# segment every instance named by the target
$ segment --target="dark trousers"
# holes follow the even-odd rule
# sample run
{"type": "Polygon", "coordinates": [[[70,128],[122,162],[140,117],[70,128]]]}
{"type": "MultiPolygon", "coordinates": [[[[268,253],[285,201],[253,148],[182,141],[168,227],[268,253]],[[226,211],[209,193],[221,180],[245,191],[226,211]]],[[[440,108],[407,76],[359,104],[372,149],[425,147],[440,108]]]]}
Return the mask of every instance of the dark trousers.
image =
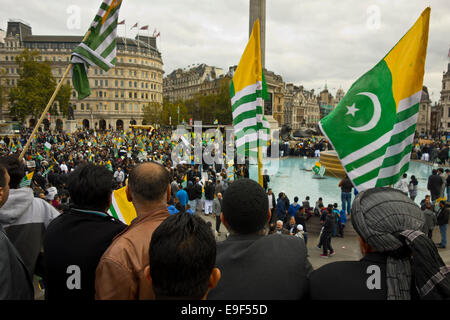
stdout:
{"type": "Polygon", "coordinates": [[[330,251],[330,253],[334,251],[331,245],[331,237],[332,239],[331,233],[323,233],[322,236],[323,237],[322,241],[323,249],[323,253],[324,255],[328,255],[328,251],[330,251]]]}
{"type": "Polygon", "coordinates": [[[216,214],[216,231],[219,232],[221,223],[220,216],[221,215],[217,216],[216,214]]]}
{"type": "Polygon", "coordinates": [[[340,222],[339,221],[338,228],[338,235],[341,237],[343,237],[344,234],[343,233],[345,226],[345,224],[343,224],[340,222]]]}

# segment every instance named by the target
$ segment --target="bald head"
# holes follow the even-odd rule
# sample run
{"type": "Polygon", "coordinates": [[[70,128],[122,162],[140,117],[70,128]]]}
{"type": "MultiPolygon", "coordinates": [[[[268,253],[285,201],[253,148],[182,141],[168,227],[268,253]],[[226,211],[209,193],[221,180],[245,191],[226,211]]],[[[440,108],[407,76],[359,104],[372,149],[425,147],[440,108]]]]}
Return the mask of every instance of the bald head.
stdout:
{"type": "Polygon", "coordinates": [[[158,163],[152,162],[145,162],[134,167],[129,176],[128,185],[133,198],[139,201],[153,201],[164,200],[170,183],[169,174],[166,168],[158,163]]]}

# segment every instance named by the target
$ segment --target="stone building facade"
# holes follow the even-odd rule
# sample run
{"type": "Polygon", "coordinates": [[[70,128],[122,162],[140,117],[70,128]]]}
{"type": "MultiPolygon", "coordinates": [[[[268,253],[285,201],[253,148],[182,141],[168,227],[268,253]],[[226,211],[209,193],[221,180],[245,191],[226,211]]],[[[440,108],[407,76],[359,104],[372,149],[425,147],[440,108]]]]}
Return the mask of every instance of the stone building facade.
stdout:
{"type": "MultiPolygon", "coordinates": [[[[157,48],[155,38],[135,39],[118,37],[117,46],[117,62],[115,67],[107,72],[95,67],[89,67],[88,76],[92,92],[90,96],[83,100],[79,101],[73,89],[70,105],[74,112],[74,116],[77,128],[117,129],[127,129],[132,124],[142,124],[144,106],[152,102],[162,103],[163,97],[163,63],[161,54],[157,48]]],[[[19,78],[18,69],[15,59],[25,48],[38,50],[42,61],[50,61],[54,77],[59,82],[69,63],[71,55],[74,49],[82,40],[82,36],[33,35],[30,26],[23,22],[9,20],[4,43],[0,43],[0,69],[5,69],[4,82],[10,87],[16,85],[19,78]]],[[[44,128],[67,128],[67,118],[61,114],[57,116],[51,116],[49,121],[44,121],[44,128]]],[[[9,115],[9,101],[1,112],[3,120],[14,120],[9,115]]],[[[27,118],[27,125],[33,125],[38,119],[27,118]]],[[[66,78],[66,83],[71,84],[71,78],[66,78]]],[[[55,106],[59,110],[56,101],[55,106]]]]}
{"type": "Polygon", "coordinates": [[[205,64],[199,64],[194,66],[183,69],[180,68],[175,70],[165,77],[163,81],[163,93],[164,99],[170,102],[185,101],[194,98],[195,95],[199,93],[202,86],[205,82],[209,82],[224,75],[223,69],[205,64]]]}
{"type": "Polygon", "coordinates": [[[429,97],[428,88],[424,85],[423,88],[420,102],[419,107],[419,112],[416,125],[416,132],[420,135],[427,135],[430,133],[431,129],[431,101],[429,97]]]}
{"type": "Polygon", "coordinates": [[[442,85],[442,89],[440,93],[440,104],[442,112],[441,117],[441,133],[446,134],[450,133],[450,63],[448,63],[447,70],[443,72],[442,85]]]}

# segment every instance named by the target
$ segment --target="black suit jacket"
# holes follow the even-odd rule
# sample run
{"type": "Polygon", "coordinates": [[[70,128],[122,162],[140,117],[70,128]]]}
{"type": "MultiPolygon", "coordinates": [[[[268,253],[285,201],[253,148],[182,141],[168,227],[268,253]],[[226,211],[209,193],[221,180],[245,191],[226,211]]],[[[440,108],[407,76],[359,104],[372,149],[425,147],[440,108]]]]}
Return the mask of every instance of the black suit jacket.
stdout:
{"type": "Polygon", "coordinates": [[[216,264],[222,275],[217,287],[211,290],[207,298],[211,300],[298,300],[307,298],[307,276],[313,269],[306,256],[306,248],[303,240],[297,237],[286,235],[273,234],[268,236],[258,235],[230,235],[227,240],[218,243],[216,264]]]}
{"type": "MultiPolygon", "coordinates": [[[[342,261],[327,264],[312,272],[309,277],[309,286],[310,298],[314,300],[387,300],[387,289],[386,270],[387,256],[380,253],[369,253],[359,261],[342,261]],[[376,278],[379,274],[379,282],[377,283],[376,278]]],[[[411,299],[418,299],[417,291],[413,289],[415,285],[411,285],[411,299]]]]}

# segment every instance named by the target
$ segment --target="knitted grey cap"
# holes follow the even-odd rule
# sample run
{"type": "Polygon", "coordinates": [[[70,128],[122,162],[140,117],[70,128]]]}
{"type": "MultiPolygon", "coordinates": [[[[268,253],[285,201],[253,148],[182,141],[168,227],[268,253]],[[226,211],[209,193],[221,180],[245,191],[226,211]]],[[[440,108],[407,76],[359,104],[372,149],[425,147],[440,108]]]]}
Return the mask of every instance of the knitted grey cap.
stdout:
{"type": "Polygon", "coordinates": [[[393,188],[385,187],[380,187],[367,190],[362,192],[357,195],[353,203],[351,211],[351,221],[355,230],[365,242],[369,244],[376,252],[387,252],[396,250],[404,245],[397,234],[405,230],[416,230],[423,231],[425,222],[424,216],[418,205],[402,192],[393,188]]]}

